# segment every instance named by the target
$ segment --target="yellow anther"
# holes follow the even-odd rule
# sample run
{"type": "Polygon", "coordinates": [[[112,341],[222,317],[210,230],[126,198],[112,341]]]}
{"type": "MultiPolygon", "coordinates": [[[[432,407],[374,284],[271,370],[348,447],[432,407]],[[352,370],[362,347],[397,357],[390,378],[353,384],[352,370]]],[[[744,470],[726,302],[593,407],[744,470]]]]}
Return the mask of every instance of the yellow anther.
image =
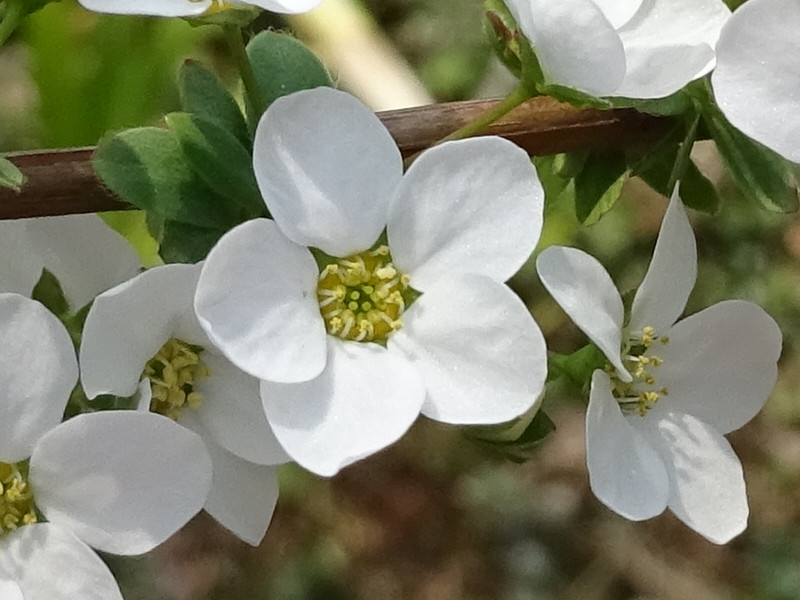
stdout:
{"type": "Polygon", "coordinates": [[[0,463],[0,536],[19,527],[19,526],[36,522],[36,515],[34,507],[33,492],[27,480],[27,463],[0,463]]]}
{"type": "Polygon", "coordinates": [[[661,343],[661,344],[665,345],[669,343],[670,341],[670,340],[669,336],[661,336],[659,339],[661,343]]]}
{"type": "Polygon", "coordinates": [[[397,271],[392,265],[388,265],[377,269],[374,272],[377,277],[382,280],[390,280],[397,275],[397,271]]]}
{"type": "Polygon", "coordinates": [[[661,366],[664,362],[663,359],[657,356],[651,356],[650,358],[651,364],[655,367],[661,366]]]}
{"type": "Polygon", "coordinates": [[[194,389],[199,380],[210,375],[210,371],[201,359],[202,348],[172,337],[147,364],[142,375],[150,380],[152,396],[150,410],[177,420],[185,405],[195,409],[202,404],[202,395],[194,389]]]}

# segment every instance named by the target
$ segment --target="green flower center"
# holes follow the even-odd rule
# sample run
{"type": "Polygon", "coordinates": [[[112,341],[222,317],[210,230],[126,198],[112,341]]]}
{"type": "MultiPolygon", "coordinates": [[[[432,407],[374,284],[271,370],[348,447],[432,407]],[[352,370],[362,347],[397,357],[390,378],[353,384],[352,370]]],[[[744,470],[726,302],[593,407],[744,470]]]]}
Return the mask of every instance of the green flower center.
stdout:
{"type": "Polygon", "coordinates": [[[203,348],[172,337],[145,366],[142,376],[150,379],[152,395],[150,410],[176,420],[180,417],[181,411],[187,406],[192,409],[198,409],[203,401],[203,395],[194,389],[198,381],[210,375],[210,371],[202,360],[203,348]]]}
{"type": "Polygon", "coordinates": [[[400,318],[405,309],[410,280],[408,275],[400,273],[394,266],[387,246],[382,245],[372,250],[340,259],[324,267],[319,275],[317,294],[321,312],[328,333],[345,340],[364,342],[384,342],[392,332],[400,328],[402,324],[400,318]]]}
{"type": "Polygon", "coordinates": [[[8,463],[0,462],[0,536],[16,529],[21,526],[34,523],[38,520],[34,505],[32,489],[27,479],[28,473],[27,463],[8,463]]]}
{"type": "Polygon", "coordinates": [[[664,363],[663,359],[651,352],[652,347],[657,343],[664,345],[668,344],[670,339],[666,336],[658,336],[652,326],[646,326],[639,332],[632,332],[629,337],[622,351],[624,365],[633,378],[631,382],[624,382],[619,379],[613,366],[606,364],[605,370],[609,374],[612,384],[612,393],[617,400],[625,414],[633,414],[643,417],[659,401],[661,397],[670,395],[667,387],[660,385],[657,376],[659,367],[664,363]]]}

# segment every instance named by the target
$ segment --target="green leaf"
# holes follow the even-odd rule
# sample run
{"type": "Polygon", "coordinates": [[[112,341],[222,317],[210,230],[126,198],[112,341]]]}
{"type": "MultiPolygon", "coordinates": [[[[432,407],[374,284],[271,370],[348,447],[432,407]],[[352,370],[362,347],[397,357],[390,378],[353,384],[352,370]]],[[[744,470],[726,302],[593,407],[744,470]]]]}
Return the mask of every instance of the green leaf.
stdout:
{"type": "Polygon", "coordinates": [[[303,44],[292,36],[274,31],[263,31],[254,37],[248,44],[246,50],[266,106],[270,104],[276,99],[294,92],[321,86],[333,86],[332,82],[326,69],[317,57],[303,44]]]}
{"type": "Polygon", "coordinates": [[[246,122],[239,106],[233,97],[214,73],[209,71],[196,61],[188,60],[181,67],[178,77],[178,82],[181,104],[184,111],[212,122],[231,133],[248,148],[251,144],[246,122]]]}
{"type": "Polygon", "coordinates": [[[0,187],[7,187],[19,192],[24,181],[24,177],[21,171],[12,163],[7,159],[1,156],[0,157],[0,187]]]}
{"type": "Polygon", "coordinates": [[[713,101],[709,100],[703,103],[703,114],[705,122],[724,162],[735,183],[746,198],[752,199],[768,210],[778,212],[792,212],[798,209],[798,185],[794,165],[773,151],[743,134],[731,125],[713,101]]]}
{"type": "Polygon", "coordinates": [[[264,203],[255,178],[250,152],[231,133],[212,122],[198,116],[187,113],[173,113],[166,116],[166,122],[177,138],[186,160],[197,176],[219,195],[239,205],[244,211],[248,218],[264,215],[266,211],[264,203]]]}
{"type": "Polygon", "coordinates": [[[205,228],[174,221],[166,221],[163,225],[159,252],[165,263],[195,263],[205,258],[210,250],[225,232],[223,229],[205,228]]]}
{"type": "Polygon", "coordinates": [[[43,269],[40,278],[34,287],[31,295],[32,299],[37,300],[55,315],[62,319],[70,313],[70,307],[62,288],[56,276],[46,269],[43,269]]]}
{"type": "Polygon", "coordinates": [[[618,152],[592,154],[574,179],[575,187],[575,206],[577,219],[586,225],[591,224],[598,221],[602,215],[612,208],[621,195],[622,188],[630,173],[623,153],[618,152]]]}
{"type": "MultiPolygon", "coordinates": [[[[718,193],[712,182],[701,173],[694,162],[690,161],[687,165],[680,183],[680,195],[683,202],[687,207],[710,214],[715,214],[719,209],[721,201],[718,193]]],[[[665,157],[664,161],[656,163],[651,163],[647,169],[635,173],[656,191],[668,197],[672,194],[672,190],[668,189],[668,183],[672,169],[672,161],[665,157]]]]}
{"type": "Polygon", "coordinates": [[[94,169],[103,182],[119,197],[135,206],[168,220],[172,220],[201,227],[216,228],[232,227],[243,220],[238,214],[238,206],[232,204],[211,190],[189,165],[174,134],[164,129],[149,127],[128,130],[102,139],[95,152],[93,159],[94,169]]]}

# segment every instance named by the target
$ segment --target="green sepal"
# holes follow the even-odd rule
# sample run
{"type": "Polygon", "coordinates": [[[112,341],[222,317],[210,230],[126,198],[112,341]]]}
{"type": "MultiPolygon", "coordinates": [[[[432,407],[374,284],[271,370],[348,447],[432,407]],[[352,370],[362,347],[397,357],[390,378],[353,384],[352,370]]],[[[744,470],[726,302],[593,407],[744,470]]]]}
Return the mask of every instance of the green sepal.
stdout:
{"type": "Polygon", "coordinates": [[[521,79],[523,67],[519,47],[520,34],[517,29],[516,22],[502,0],[485,0],[484,7],[486,19],[484,29],[496,56],[517,79],[521,79]]]}
{"type": "Polygon", "coordinates": [[[295,92],[322,86],[333,86],[330,76],[321,61],[301,42],[290,35],[273,31],[262,31],[247,43],[246,51],[252,66],[254,74],[266,106],[268,106],[278,98],[295,92]]]}
{"type": "Polygon", "coordinates": [[[12,189],[17,192],[19,192],[24,182],[24,175],[13,163],[4,157],[0,156],[0,187],[4,187],[12,189]]]}
{"type": "Polygon", "coordinates": [[[256,181],[250,153],[233,134],[212,122],[198,116],[183,112],[170,114],[165,117],[167,124],[176,137],[186,160],[198,177],[204,181],[206,185],[220,196],[228,199],[243,209],[246,219],[266,215],[266,209],[256,181]]]}
{"type": "Polygon", "coordinates": [[[630,171],[624,153],[616,151],[611,152],[593,153],[588,158],[580,171],[574,178],[575,208],[576,216],[581,223],[588,225],[595,223],[607,212],[611,209],[620,197],[624,183],[630,177],[630,171]]]}
{"type": "Polygon", "coordinates": [[[47,269],[43,269],[40,277],[33,289],[31,294],[31,298],[39,302],[62,321],[70,312],[70,306],[67,300],[62,287],[56,276],[47,269]]]}
{"type": "Polygon", "coordinates": [[[108,188],[126,202],[164,219],[210,228],[229,228],[243,221],[238,205],[232,204],[214,192],[195,172],[185,158],[178,139],[170,130],[152,127],[146,127],[128,130],[105,137],[100,141],[92,160],[95,171],[108,188]]]}
{"type": "Polygon", "coordinates": [[[210,25],[232,25],[239,28],[243,28],[249,25],[261,14],[261,10],[255,6],[247,4],[235,4],[229,3],[229,7],[224,9],[205,13],[195,17],[188,17],[184,20],[195,26],[210,25]]]}
{"type": "Polygon", "coordinates": [[[686,91],[683,89],[663,98],[651,99],[634,99],[618,97],[610,97],[606,99],[613,108],[633,108],[640,112],[656,116],[671,116],[688,113],[692,108],[692,99],[686,91]]]}
{"type": "Polygon", "coordinates": [[[211,249],[225,233],[225,229],[206,228],[173,221],[165,221],[162,226],[160,238],[159,253],[165,263],[184,263],[193,264],[205,259],[211,249]]]}
{"type": "Polygon", "coordinates": [[[581,91],[575,88],[554,84],[540,85],[540,92],[561,102],[567,103],[578,109],[590,108],[604,110],[612,108],[613,106],[610,101],[604,98],[599,98],[581,91]]]}
{"type": "Polygon", "coordinates": [[[587,388],[591,380],[592,375],[595,370],[604,368],[607,362],[605,355],[593,344],[588,344],[573,353],[568,355],[563,355],[552,352],[548,353],[548,362],[549,366],[548,379],[550,381],[560,378],[564,378],[579,389],[583,390],[587,388]]]}
{"type": "Polygon", "coordinates": [[[538,409],[532,417],[526,415],[508,423],[492,426],[471,427],[465,430],[469,438],[493,452],[498,453],[515,463],[523,463],[530,459],[542,441],[556,429],[555,424],[543,410],[538,409]]]}
{"type": "Polygon", "coordinates": [[[251,142],[246,121],[242,112],[236,101],[216,75],[195,61],[187,60],[180,68],[178,76],[178,85],[182,110],[212,122],[231,133],[244,145],[249,147],[251,142]]]}

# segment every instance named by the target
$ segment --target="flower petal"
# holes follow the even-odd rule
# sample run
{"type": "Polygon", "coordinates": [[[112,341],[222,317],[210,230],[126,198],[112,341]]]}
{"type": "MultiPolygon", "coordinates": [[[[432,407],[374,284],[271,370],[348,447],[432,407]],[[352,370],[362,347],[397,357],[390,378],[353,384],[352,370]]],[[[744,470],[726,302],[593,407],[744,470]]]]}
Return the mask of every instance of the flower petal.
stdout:
{"type": "Polygon", "coordinates": [[[566,247],[552,246],[545,249],[539,256],[536,263],[540,279],[547,290],[573,321],[605,355],[625,382],[632,378],[622,363],[620,355],[624,310],[621,298],[608,273],[596,259],[581,250],[566,247]]]}
{"type": "Polygon", "coordinates": [[[80,349],[81,381],[87,396],[93,398],[100,394],[112,394],[120,396],[130,396],[135,393],[146,364],[170,338],[177,337],[191,343],[206,345],[208,341],[192,314],[193,300],[201,265],[170,264],[150,269],[130,280],[98,296],[91,307],[86,320],[80,349]],[[187,313],[195,323],[190,330],[185,325],[187,313]]]}
{"type": "Polygon", "coordinates": [[[678,91],[690,82],[701,77],[710,71],[714,63],[714,51],[712,46],[704,43],[694,44],[657,45],[651,43],[631,44],[625,46],[627,67],[625,79],[615,92],[616,96],[631,98],[663,98],[678,91]]]}
{"type": "Polygon", "coordinates": [[[597,96],[612,95],[623,79],[626,66],[622,41],[612,25],[597,5],[591,0],[561,0],[555,3],[548,0],[508,0],[507,5],[517,20],[522,31],[535,47],[536,53],[548,82],[576,88],[597,96]]]}
{"type": "Polygon", "coordinates": [[[410,275],[414,288],[424,291],[442,276],[466,273],[480,273],[501,282],[512,276],[529,257],[539,238],[542,224],[544,193],[535,170],[527,154],[509,141],[494,136],[445,143],[427,150],[414,162],[404,177],[391,206],[387,229],[389,245],[396,265],[410,275]]]}
{"type": "Polygon", "coordinates": [[[676,186],[663,220],[650,265],[633,301],[629,326],[630,331],[639,331],[646,326],[651,326],[660,335],[673,325],[683,311],[696,279],[697,269],[697,258],[695,238],[676,186]]]}
{"type": "Polygon", "coordinates": [[[749,512],[741,463],[725,438],[709,425],[690,415],[671,413],[659,417],[646,419],[646,426],[652,433],[649,437],[665,464],[670,483],[669,507],[676,516],[701,535],[716,544],[725,544],[745,529],[749,512]]]}
{"type": "Polygon", "coordinates": [[[37,505],[51,522],[67,528],[90,545],[106,552],[129,555],[147,552],[171,536],[203,507],[211,484],[212,466],[204,443],[199,436],[165,417],[151,413],[134,411],[104,411],[80,415],[63,423],[43,436],[35,447],[30,464],[30,481],[36,493],[37,505]]]}
{"type": "Polygon", "coordinates": [[[311,90],[301,91],[276,100],[265,113],[257,128],[254,144],[254,168],[258,183],[271,214],[285,235],[297,244],[319,248],[330,255],[343,257],[372,247],[385,225],[390,201],[402,175],[402,159],[395,142],[375,114],[352,95],[320,86],[311,90]]]}
{"type": "Polygon", "coordinates": [[[274,222],[266,219],[256,219],[238,226],[223,236],[209,254],[201,272],[195,300],[195,309],[201,325],[215,345],[240,369],[258,378],[282,382],[306,381],[317,376],[325,366],[326,334],[316,295],[316,289],[319,271],[311,254],[285,237],[274,222]]]}
{"type": "Polygon", "coordinates": [[[5,579],[0,579],[0,598],[7,600],[24,600],[23,594],[21,588],[13,581],[5,579]]]}
{"type": "Polygon", "coordinates": [[[612,395],[609,377],[599,369],[593,373],[589,404],[586,419],[586,457],[591,488],[596,497],[607,506],[619,514],[629,519],[638,521],[658,515],[666,508],[669,491],[668,479],[663,462],[642,434],[631,425],[630,420],[623,415],[618,404],[612,395]]]}
{"type": "Polygon", "coordinates": [[[403,327],[389,338],[388,350],[406,357],[419,370],[427,390],[427,397],[421,411],[430,418],[449,423],[468,424],[492,424],[508,421],[522,414],[540,402],[547,371],[545,341],[536,323],[521,300],[506,286],[482,275],[465,275],[441,280],[424,294],[402,315],[403,327]]]}
{"type": "Polygon", "coordinates": [[[29,457],[37,440],[61,421],[65,407],[78,376],[78,367],[71,338],[60,321],[41,304],[17,294],[0,294],[0,388],[3,392],[0,407],[0,461],[15,462],[29,457]]]}
{"type": "Polygon", "coordinates": [[[211,489],[204,508],[212,517],[242,540],[256,547],[262,541],[271,520],[278,498],[278,480],[276,467],[253,464],[235,456],[213,443],[207,442],[207,447],[213,463],[213,479],[211,489]]]}
{"type": "MultiPolygon", "coordinates": [[[[21,527],[7,534],[0,542],[0,571],[16,582],[27,600],[122,600],[122,596],[112,573],[96,553],[67,530],[53,523],[38,523],[21,527]]],[[[0,597],[6,600],[13,598],[5,595],[5,590],[0,589],[0,597]]]]}
{"type": "Polygon", "coordinates": [[[210,376],[197,382],[196,388],[205,398],[198,412],[198,416],[211,437],[226,450],[247,461],[261,465],[275,465],[287,462],[291,459],[279,444],[267,420],[259,392],[259,381],[239,370],[223,357],[205,353],[204,360],[210,371],[210,376]]]}
{"type": "Polygon", "coordinates": [[[168,17],[193,16],[200,15],[213,5],[211,0],[79,0],[80,4],[89,11],[117,14],[146,15],[168,17]]]}
{"type": "Polygon", "coordinates": [[[615,29],[619,29],[633,17],[642,5],[644,0],[592,0],[600,9],[615,29]]]}
{"type": "Polygon", "coordinates": [[[657,408],[688,413],[711,425],[724,434],[739,428],[753,418],[763,406],[774,386],[777,376],[777,361],[781,351],[782,335],[775,321],[758,306],[748,302],[731,300],[718,303],[677,323],[669,332],[669,344],[660,347],[653,353],[665,360],[656,373],[659,383],[668,387],[669,396],[662,399],[657,408]]]}
{"type": "Polygon", "coordinates": [[[261,393],[267,417],[277,438],[291,457],[308,470],[323,476],[332,476],[342,468],[382,449],[399,439],[417,418],[425,394],[424,387],[415,369],[405,360],[374,344],[343,341],[331,337],[326,368],[318,378],[304,383],[285,385],[262,382],[261,393]]]}
{"type": "Polygon", "coordinates": [[[712,75],[712,82],[717,102],[731,123],[747,135],[776,151],[791,161],[800,163],[800,94],[800,63],[795,59],[800,53],[800,38],[796,35],[800,27],[800,5],[794,0],[751,0],[737,9],[724,27],[717,46],[717,65],[712,75]]]}

